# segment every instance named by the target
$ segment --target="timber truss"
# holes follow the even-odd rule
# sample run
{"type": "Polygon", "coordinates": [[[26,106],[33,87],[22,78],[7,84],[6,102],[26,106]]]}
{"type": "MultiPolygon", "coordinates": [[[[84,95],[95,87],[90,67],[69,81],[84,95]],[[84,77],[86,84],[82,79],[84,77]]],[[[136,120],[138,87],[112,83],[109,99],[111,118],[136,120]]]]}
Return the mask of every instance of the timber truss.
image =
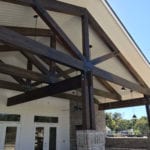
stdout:
{"type": "MultiPolygon", "coordinates": [[[[0,88],[2,88],[24,92],[24,93],[7,99],[7,106],[10,106],[31,101],[48,96],[54,96],[62,98],[73,99],[77,100],[82,99],[83,105],[83,125],[84,129],[95,129],[95,125],[94,102],[98,104],[100,109],[110,108],[110,106],[118,107],[124,105],[124,101],[120,101],[121,97],[118,93],[107,81],[120,85],[131,90],[136,91],[145,95],[150,95],[150,90],[129,63],[125,59],[111,40],[99,25],[87,9],[57,1],[45,0],[0,0],[7,2],[32,7],[35,11],[47,25],[50,29],[36,29],[36,36],[51,37],[51,46],[49,47],[27,37],[28,36],[34,36],[35,32],[35,28],[0,26],[0,41],[5,44],[0,45],[0,51],[8,52],[19,51],[28,59],[27,69],[21,68],[7,64],[1,60],[0,63],[0,73],[9,75],[17,81],[17,83],[0,80],[0,88]],[[82,38],[83,52],[81,53],[53,18],[47,11],[47,10],[64,13],[81,17],[82,25],[82,38]],[[120,61],[129,71],[139,84],[139,85],[97,67],[96,65],[113,57],[117,57],[120,61]],[[111,49],[110,53],[95,59],[90,59],[89,44],[89,25],[95,30],[99,37],[102,38],[106,45],[111,49]],[[106,104],[100,104],[98,100],[93,96],[96,95],[117,100],[114,105],[106,104]],[[93,88],[93,76],[103,85],[110,91],[108,92],[93,88]],[[56,49],[56,42],[60,42],[66,49],[70,55],[61,52],[56,49]],[[81,96],[77,96],[65,92],[73,90],[79,89],[82,94],[81,96]],[[75,71],[79,71],[81,74],[71,78],[69,74],[75,71]],[[64,71],[56,64],[61,64],[71,68],[64,71]],[[41,73],[32,70],[33,64],[41,73]],[[46,86],[39,88],[38,85],[44,82],[46,86]],[[45,67],[41,61],[49,65],[49,70],[45,67]]],[[[148,104],[148,98],[142,102],[142,104],[148,104]]],[[[131,101],[125,104],[128,105],[134,105],[131,101]]],[[[133,100],[134,104],[136,104],[138,100],[133,100]]]]}

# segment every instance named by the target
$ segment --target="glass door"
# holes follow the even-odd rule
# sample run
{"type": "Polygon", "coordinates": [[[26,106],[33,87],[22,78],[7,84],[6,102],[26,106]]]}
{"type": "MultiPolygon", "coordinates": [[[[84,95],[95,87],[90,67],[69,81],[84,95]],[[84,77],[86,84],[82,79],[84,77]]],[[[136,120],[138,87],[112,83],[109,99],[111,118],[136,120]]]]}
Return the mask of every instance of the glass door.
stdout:
{"type": "Polygon", "coordinates": [[[48,125],[44,124],[42,125],[36,125],[35,130],[35,137],[34,150],[57,150],[56,146],[57,144],[56,145],[57,139],[57,127],[52,127],[48,125]]]}
{"type": "Polygon", "coordinates": [[[0,126],[0,150],[19,150],[19,136],[20,128],[18,124],[12,123],[6,124],[8,123],[2,123],[0,126]]]}

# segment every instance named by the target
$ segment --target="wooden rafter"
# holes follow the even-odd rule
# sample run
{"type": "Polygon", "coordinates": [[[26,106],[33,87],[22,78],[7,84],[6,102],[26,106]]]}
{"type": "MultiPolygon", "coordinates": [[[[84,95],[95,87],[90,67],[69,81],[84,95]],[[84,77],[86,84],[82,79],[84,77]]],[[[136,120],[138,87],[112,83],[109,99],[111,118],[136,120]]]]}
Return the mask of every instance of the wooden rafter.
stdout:
{"type": "Polygon", "coordinates": [[[3,26],[10,29],[21,34],[25,36],[36,36],[49,37],[53,35],[53,32],[52,31],[48,29],[38,28],[34,29],[36,28],[27,27],[23,27],[13,26],[3,26]]]}
{"type": "Polygon", "coordinates": [[[28,59],[33,63],[31,64],[34,64],[42,73],[46,75],[50,75],[50,73],[44,65],[34,56],[30,53],[24,51],[20,52],[28,59]]]}
{"type": "Polygon", "coordinates": [[[92,60],[91,61],[92,64],[95,65],[96,65],[105,61],[109,59],[118,55],[118,53],[114,52],[107,54],[96,58],[92,60]]]}
{"type": "MultiPolygon", "coordinates": [[[[77,6],[76,6],[62,2],[46,0],[39,0],[42,5],[43,5],[45,9],[52,11],[54,11],[68,14],[73,15],[82,16],[80,15],[84,14],[85,10],[84,8],[77,6]]],[[[0,0],[1,1],[7,2],[15,4],[23,5],[24,6],[28,6],[32,7],[34,3],[33,0],[0,0]]]]}
{"type": "Polygon", "coordinates": [[[109,91],[110,91],[111,94],[115,95],[116,99],[117,100],[121,100],[121,95],[110,85],[107,81],[103,80],[100,78],[96,77],[96,80],[101,84],[109,91]]]}
{"type": "MultiPolygon", "coordinates": [[[[89,23],[91,26],[102,39],[104,40],[108,47],[111,47],[109,48],[113,51],[119,50],[117,48],[107,35],[94,18],[85,8],[76,6],[61,2],[45,0],[44,1],[40,0],[45,8],[46,9],[48,10],[60,12],[69,14],[81,16],[81,15],[85,14],[85,11],[88,15],[89,21],[89,23]]],[[[147,86],[143,80],[137,73],[133,67],[127,61],[124,57],[124,56],[120,54],[118,58],[119,58],[120,62],[121,62],[127,67],[130,72],[137,80],[142,86],[147,87],[147,86]]],[[[30,8],[33,4],[33,1],[31,0],[0,0],[3,1],[12,3],[26,6],[30,6],[30,8]]]]}
{"type": "Polygon", "coordinates": [[[28,38],[16,33],[15,32],[5,28],[1,27],[0,28],[0,40],[6,43],[6,42],[10,44],[19,48],[20,48],[20,51],[26,51],[30,52],[39,56],[45,57],[52,60],[70,67],[75,68],[78,70],[80,70],[84,71],[87,64],[87,68],[92,69],[93,75],[94,75],[103,79],[128,88],[138,92],[143,93],[147,95],[150,95],[150,90],[149,88],[145,88],[137,84],[131,82],[118,76],[103,70],[98,68],[91,65],[89,67],[89,63],[85,64],[85,63],[77,59],[65,54],[61,52],[56,50],[57,49],[50,48],[38,42],[28,38]]]}
{"type": "Polygon", "coordinates": [[[50,83],[54,81],[55,81],[53,77],[46,76],[36,72],[28,70],[28,71],[24,69],[14,66],[2,63],[0,63],[0,73],[6,74],[17,77],[22,78],[23,78],[36,81],[41,81],[46,83],[50,83]]]}
{"type": "Polygon", "coordinates": [[[112,99],[117,100],[118,100],[119,96],[113,93],[108,92],[94,88],[93,91],[93,92],[95,96],[99,96],[112,99]]]}
{"type": "Polygon", "coordinates": [[[8,99],[7,107],[8,106],[19,104],[26,102],[32,101],[33,100],[38,99],[49,96],[55,95],[59,93],[61,93],[72,90],[77,89],[81,87],[81,76],[78,76],[58,82],[54,84],[52,84],[49,86],[44,87],[33,90],[23,94],[19,95],[9,98],[8,99]]]}
{"type": "Polygon", "coordinates": [[[119,101],[107,103],[99,104],[99,110],[103,110],[112,109],[119,108],[128,107],[139,106],[143,105],[150,104],[150,101],[144,97],[140,98],[132,99],[121,101],[119,101]]]}
{"type": "Polygon", "coordinates": [[[68,48],[69,49],[69,53],[70,53],[74,56],[82,60],[85,58],[83,56],[77,48],[72,42],[62,29],[61,29],[52,17],[48,13],[44,8],[42,5],[43,4],[38,2],[40,1],[36,0],[32,0],[34,1],[33,7],[36,12],[43,20],[49,27],[50,29],[56,33],[56,34],[63,42],[68,48]]]}
{"type": "MultiPolygon", "coordinates": [[[[22,78],[12,75],[11,76],[12,78],[20,84],[23,85],[27,84],[26,83],[22,78]]],[[[5,64],[1,59],[0,62],[1,64],[5,64]]]]}
{"type": "Polygon", "coordinates": [[[16,83],[6,81],[0,80],[0,88],[11,90],[18,91],[22,92],[26,90],[26,87],[18,84],[16,83]]]}

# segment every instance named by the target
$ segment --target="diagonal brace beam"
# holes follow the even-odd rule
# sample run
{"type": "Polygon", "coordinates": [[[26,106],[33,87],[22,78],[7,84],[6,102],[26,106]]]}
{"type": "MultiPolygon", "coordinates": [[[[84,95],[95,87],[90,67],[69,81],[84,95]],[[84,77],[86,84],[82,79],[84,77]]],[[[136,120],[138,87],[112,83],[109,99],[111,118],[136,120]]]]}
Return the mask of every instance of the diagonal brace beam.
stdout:
{"type": "Polygon", "coordinates": [[[50,86],[43,87],[38,89],[33,90],[23,94],[19,95],[9,98],[8,97],[7,106],[10,106],[23,103],[31,101],[45,97],[54,95],[65,92],[72,90],[77,89],[81,87],[81,76],[77,76],[75,77],[61,81],[57,83],[53,84],[50,86]]]}
{"type": "Polygon", "coordinates": [[[32,0],[34,1],[33,8],[36,12],[43,20],[49,27],[50,29],[56,33],[56,34],[63,42],[69,49],[69,52],[74,56],[82,60],[84,60],[84,57],[83,56],[77,48],[65,33],[54,20],[47,12],[42,5],[43,4],[38,2],[40,1],[36,0],[32,0]]]}
{"type": "Polygon", "coordinates": [[[92,60],[91,61],[92,64],[95,65],[96,65],[105,61],[109,59],[118,55],[118,53],[116,52],[111,52],[111,53],[101,56],[92,60]]]}

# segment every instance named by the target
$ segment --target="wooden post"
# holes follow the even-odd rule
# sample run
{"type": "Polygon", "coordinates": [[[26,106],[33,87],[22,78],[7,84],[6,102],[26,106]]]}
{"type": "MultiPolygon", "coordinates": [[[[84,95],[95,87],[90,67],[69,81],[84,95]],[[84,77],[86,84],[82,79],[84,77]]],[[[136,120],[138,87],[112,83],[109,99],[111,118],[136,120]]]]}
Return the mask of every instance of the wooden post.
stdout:
{"type": "Polygon", "coordinates": [[[86,61],[85,62],[85,70],[82,74],[82,85],[83,103],[83,129],[86,130],[94,130],[96,129],[95,120],[94,100],[93,99],[93,76],[91,71],[88,65],[88,63],[90,60],[89,40],[89,35],[88,22],[88,18],[87,14],[86,14],[82,16],[82,36],[83,54],[84,56],[86,61]]]}
{"type": "Polygon", "coordinates": [[[147,116],[149,127],[150,130],[150,106],[149,101],[150,103],[150,98],[146,96],[144,96],[148,101],[148,102],[145,106],[146,108],[147,116]]]}

